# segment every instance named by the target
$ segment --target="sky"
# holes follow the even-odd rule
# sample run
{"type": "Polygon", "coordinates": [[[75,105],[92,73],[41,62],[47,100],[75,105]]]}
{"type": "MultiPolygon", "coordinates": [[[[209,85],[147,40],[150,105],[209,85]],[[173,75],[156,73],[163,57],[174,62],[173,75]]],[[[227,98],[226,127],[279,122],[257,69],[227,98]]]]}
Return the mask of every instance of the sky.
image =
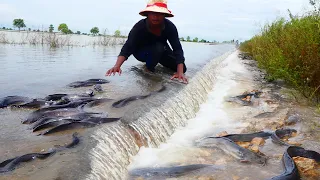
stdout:
{"type": "MultiPolygon", "coordinates": [[[[310,7],[308,4],[309,0],[168,0],[168,7],[176,17],[169,18],[176,26],[180,37],[190,36],[192,38],[196,37],[211,41],[215,40],[220,41],[235,39],[242,41],[249,39],[259,32],[260,28],[267,22],[271,22],[277,18],[282,17],[288,18],[288,8],[295,15],[300,15],[310,7]]],[[[0,26],[12,27],[12,23],[13,19],[18,18],[24,19],[26,25],[32,29],[37,29],[48,28],[51,23],[56,29],[60,23],[66,23],[72,31],[79,31],[88,33],[92,27],[99,26],[100,32],[107,29],[107,33],[111,34],[118,29],[124,34],[128,34],[134,24],[141,19],[144,18],[137,13],[146,7],[147,0],[92,0],[94,1],[74,0],[0,0],[0,26]]]]}

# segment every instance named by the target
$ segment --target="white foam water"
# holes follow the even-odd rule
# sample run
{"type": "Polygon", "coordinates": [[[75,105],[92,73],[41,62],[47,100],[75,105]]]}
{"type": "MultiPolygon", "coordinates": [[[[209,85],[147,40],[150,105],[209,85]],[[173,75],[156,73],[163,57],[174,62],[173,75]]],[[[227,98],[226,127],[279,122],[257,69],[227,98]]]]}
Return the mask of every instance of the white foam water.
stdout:
{"type": "Polygon", "coordinates": [[[128,168],[130,170],[137,168],[154,167],[159,167],[178,162],[182,163],[193,155],[192,149],[194,141],[207,135],[215,135],[219,132],[226,129],[231,130],[241,126],[241,124],[233,120],[225,111],[224,102],[224,98],[230,95],[230,91],[239,83],[233,80],[236,74],[246,72],[246,69],[241,65],[239,60],[237,57],[237,52],[234,52],[220,64],[220,67],[216,71],[215,81],[213,89],[208,93],[208,97],[204,103],[200,105],[200,108],[193,118],[187,121],[186,126],[182,126],[172,134],[165,143],[161,143],[158,147],[142,147],[138,153],[133,159],[128,168]]]}
{"type": "Polygon", "coordinates": [[[159,107],[153,109],[135,121],[127,125],[119,123],[106,128],[97,130],[91,137],[97,141],[96,147],[92,149],[89,153],[91,161],[91,172],[85,179],[125,179],[127,175],[127,170],[139,167],[150,167],[159,166],[173,160],[171,156],[165,156],[170,152],[175,152],[180,149],[191,147],[194,140],[202,136],[207,133],[213,133],[219,130],[219,128],[234,127],[238,125],[230,119],[223,109],[223,98],[227,96],[227,92],[238,84],[232,79],[236,72],[243,72],[244,70],[236,56],[238,52],[230,51],[219,57],[212,60],[190,80],[189,84],[174,97],[169,99],[159,107]],[[140,138],[145,140],[145,144],[140,148],[136,141],[135,135],[129,132],[129,129],[133,130],[140,138]]]}

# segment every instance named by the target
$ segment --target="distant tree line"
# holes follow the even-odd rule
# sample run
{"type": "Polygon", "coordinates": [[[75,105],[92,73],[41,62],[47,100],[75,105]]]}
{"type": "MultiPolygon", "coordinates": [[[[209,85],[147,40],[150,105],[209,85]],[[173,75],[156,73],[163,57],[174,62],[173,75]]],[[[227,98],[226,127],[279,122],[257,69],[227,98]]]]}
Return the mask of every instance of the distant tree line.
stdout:
{"type": "MultiPolygon", "coordinates": [[[[62,33],[65,34],[79,34],[80,36],[81,32],[80,31],[76,31],[74,32],[70,29],[66,23],[62,23],[58,26],[57,30],[62,33]]],[[[14,19],[13,22],[13,27],[18,28],[19,32],[21,29],[21,28],[25,28],[27,27],[23,19],[14,19]]],[[[45,30],[35,29],[32,31],[37,32],[46,32],[53,33],[55,28],[54,27],[51,23],[50,26],[47,28],[48,30],[49,31],[45,30]]],[[[90,33],[94,36],[98,35],[100,36],[103,35],[98,33],[100,32],[98,27],[94,27],[90,29],[90,33]]],[[[121,35],[121,30],[116,30],[113,35],[113,36],[118,37],[125,37],[127,36],[121,35]]],[[[10,28],[2,27],[3,30],[12,30],[14,29],[10,28]]],[[[91,35],[88,33],[82,33],[82,35],[91,35]]],[[[31,28],[26,29],[29,31],[31,31],[31,28]]],[[[25,29],[22,31],[26,31],[27,30],[25,29]]]]}
{"type": "MultiPolygon", "coordinates": [[[[187,36],[186,39],[183,37],[180,38],[180,41],[187,42],[193,42],[206,43],[210,43],[217,44],[221,42],[215,40],[211,41],[210,41],[203,39],[199,40],[198,37],[196,37],[192,39],[191,38],[190,36],[187,36]]],[[[223,41],[220,43],[238,43],[238,40],[233,40],[235,39],[227,41],[223,41]]]]}
{"type": "MultiPolygon", "coordinates": [[[[58,26],[57,30],[62,33],[65,34],[76,34],[80,35],[81,33],[80,31],[76,31],[74,32],[70,29],[66,23],[62,23],[58,26]]],[[[187,36],[186,39],[183,37],[180,38],[180,41],[192,42],[209,43],[219,43],[218,41],[214,40],[215,41],[210,41],[203,39],[199,40],[198,37],[196,37],[192,39],[191,38],[190,36],[187,36]]],[[[14,19],[13,21],[13,25],[14,27],[19,29],[20,32],[21,28],[26,28],[26,25],[23,19],[14,19]]],[[[96,36],[98,35],[100,36],[103,34],[99,34],[100,31],[98,27],[94,27],[90,29],[90,30],[91,35],[96,36]]],[[[45,31],[37,29],[36,31],[35,29],[32,31],[37,32],[46,32],[53,33],[55,28],[54,27],[51,23],[49,27],[48,28],[48,32],[46,29],[45,31]]],[[[121,35],[121,30],[116,30],[113,35],[113,36],[118,37],[125,37],[127,36],[121,35]]],[[[235,41],[236,40],[233,40],[229,41],[224,41],[221,43],[234,43],[235,41]]],[[[12,28],[10,28],[2,27],[3,30],[12,30],[12,28]]],[[[90,34],[86,33],[82,33],[82,35],[90,35],[90,34]]],[[[31,31],[31,28],[28,28],[28,31],[31,31]]]]}
{"type": "MultiPolygon", "coordinates": [[[[217,44],[221,42],[215,40],[211,41],[203,39],[199,40],[198,37],[196,37],[192,39],[191,38],[190,36],[187,36],[186,39],[183,37],[180,38],[180,41],[187,42],[192,42],[207,43],[212,43],[217,44]]],[[[233,43],[236,41],[232,40],[230,41],[224,41],[221,43],[233,43]]]]}

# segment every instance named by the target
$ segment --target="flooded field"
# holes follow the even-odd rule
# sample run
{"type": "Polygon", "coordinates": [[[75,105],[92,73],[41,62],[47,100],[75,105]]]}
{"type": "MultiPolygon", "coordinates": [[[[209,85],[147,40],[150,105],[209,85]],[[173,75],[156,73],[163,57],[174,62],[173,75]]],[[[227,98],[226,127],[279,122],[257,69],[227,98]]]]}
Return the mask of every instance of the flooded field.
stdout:
{"type": "MultiPolygon", "coordinates": [[[[1,179],[135,179],[244,179],[248,180],[267,179],[280,175],[284,170],[281,161],[289,142],[310,150],[318,151],[320,145],[311,138],[313,129],[309,129],[297,121],[293,121],[290,125],[284,122],[292,117],[296,117],[298,112],[302,113],[302,109],[297,106],[290,107],[289,99],[279,94],[282,87],[275,84],[266,83],[261,77],[261,72],[248,62],[239,59],[233,45],[210,45],[190,43],[183,43],[187,61],[189,85],[170,80],[172,73],[161,66],[156,67],[156,73],[152,74],[143,72],[143,65],[131,57],[123,66],[123,74],[119,76],[104,77],[106,69],[114,64],[117,54],[120,50],[120,46],[105,48],[81,47],[54,49],[42,46],[8,45],[1,45],[1,60],[3,64],[1,73],[1,97],[13,95],[40,99],[51,97],[58,97],[62,94],[67,94],[67,98],[97,99],[76,108],[62,108],[48,112],[14,107],[0,109],[1,125],[0,137],[1,171],[1,179]],[[219,138],[213,141],[209,148],[199,146],[206,136],[216,137],[223,133],[240,134],[262,132],[268,135],[259,145],[242,142],[238,145],[219,138]],[[86,79],[101,79],[106,82],[101,85],[102,92],[91,86],[77,88],[68,86],[71,82],[88,80],[86,79]],[[275,129],[292,128],[289,140],[275,139],[275,129]],[[78,121],[77,117],[82,113],[93,113],[88,119],[78,121]],[[50,120],[50,113],[63,117],[60,121],[50,120]],[[255,93],[245,95],[240,99],[231,98],[246,92],[255,93]],[[44,122],[44,128],[35,130],[39,121],[44,122]],[[19,157],[15,161],[9,158],[19,157]],[[17,166],[14,162],[21,162],[17,166]]],[[[317,116],[307,115],[303,118],[317,121],[317,116]]]]}
{"type": "MultiPolygon", "coordinates": [[[[101,125],[91,128],[78,128],[60,133],[39,136],[40,132],[32,132],[31,125],[20,123],[35,110],[8,108],[0,110],[1,119],[0,128],[0,147],[1,161],[25,154],[37,152],[46,152],[58,146],[63,146],[71,142],[73,132],[79,132],[80,144],[74,148],[56,154],[44,160],[36,160],[29,163],[23,163],[12,172],[3,174],[1,178],[8,179],[73,179],[70,177],[86,177],[96,168],[94,164],[96,160],[92,155],[99,140],[97,138],[103,138],[107,135],[113,137],[124,138],[127,149],[132,154],[138,153],[136,142],[128,141],[133,135],[128,133],[126,125],[146,115],[155,108],[159,107],[167,100],[178,95],[186,86],[174,81],[169,81],[172,74],[159,65],[156,73],[152,75],[141,72],[143,66],[131,56],[122,68],[123,72],[122,76],[104,77],[106,70],[114,65],[121,46],[105,47],[65,47],[56,49],[45,46],[15,45],[8,45],[0,44],[0,61],[2,65],[0,69],[0,93],[1,97],[16,95],[32,98],[43,98],[51,94],[63,93],[68,94],[84,94],[94,87],[72,88],[66,86],[70,83],[95,78],[105,79],[111,82],[101,85],[104,92],[96,93],[94,97],[99,98],[108,98],[112,101],[85,110],[92,112],[101,113],[110,118],[122,118],[121,121],[101,125]],[[123,98],[136,95],[144,95],[159,89],[162,85],[166,87],[165,91],[135,102],[130,103],[122,108],[112,108],[112,103],[123,98]],[[101,131],[107,131],[104,135],[101,131]]],[[[213,46],[205,44],[183,43],[188,70],[186,74],[190,80],[205,67],[207,63],[233,49],[234,45],[217,45],[213,46]]],[[[199,95],[203,96],[199,102],[187,106],[197,106],[205,100],[206,90],[197,89],[199,95]]],[[[127,163],[123,163],[123,167],[113,170],[120,172],[127,163]]],[[[176,128],[172,128],[167,134],[169,136],[176,128]]],[[[112,164],[116,159],[106,162],[112,164]]],[[[107,144],[111,145],[115,142],[109,141],[107,144]]],[[[159,143],[166,138],[159,138],[159,143]]],[[[182,125],[178,123],[175,127],[182,125]]],[[[125,142],[116,142],[121,144],[125,142]]],[[[104,151],[108,151],[107,147],[104,151]]]]}

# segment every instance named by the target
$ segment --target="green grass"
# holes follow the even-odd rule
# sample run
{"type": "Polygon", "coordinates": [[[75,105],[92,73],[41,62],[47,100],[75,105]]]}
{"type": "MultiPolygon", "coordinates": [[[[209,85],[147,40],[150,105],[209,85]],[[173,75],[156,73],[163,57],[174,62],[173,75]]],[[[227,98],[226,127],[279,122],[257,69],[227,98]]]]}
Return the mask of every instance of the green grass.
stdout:
{"type": "Polygon", "coordinates": [[[316,111],[319,115],[320,113],[320,104],[316,105],[316,111]]]}
{"type": "Polygon", "coordinates": [[[290,14],[291,19],[287,20],[281,18],[269,24],[267,24],[262,28],[260,33],[249,40],[240,45],[240,50],[249,53],[258,63],[259,67],[264,69],[267,71],[269,80],[282,79],[292,85],[302,93],[306,97],[319,102],[320,98],[320,19],[320,15],[317,11],[316,12],[308,13],[301,17],[294,17],[290,14]]]}

